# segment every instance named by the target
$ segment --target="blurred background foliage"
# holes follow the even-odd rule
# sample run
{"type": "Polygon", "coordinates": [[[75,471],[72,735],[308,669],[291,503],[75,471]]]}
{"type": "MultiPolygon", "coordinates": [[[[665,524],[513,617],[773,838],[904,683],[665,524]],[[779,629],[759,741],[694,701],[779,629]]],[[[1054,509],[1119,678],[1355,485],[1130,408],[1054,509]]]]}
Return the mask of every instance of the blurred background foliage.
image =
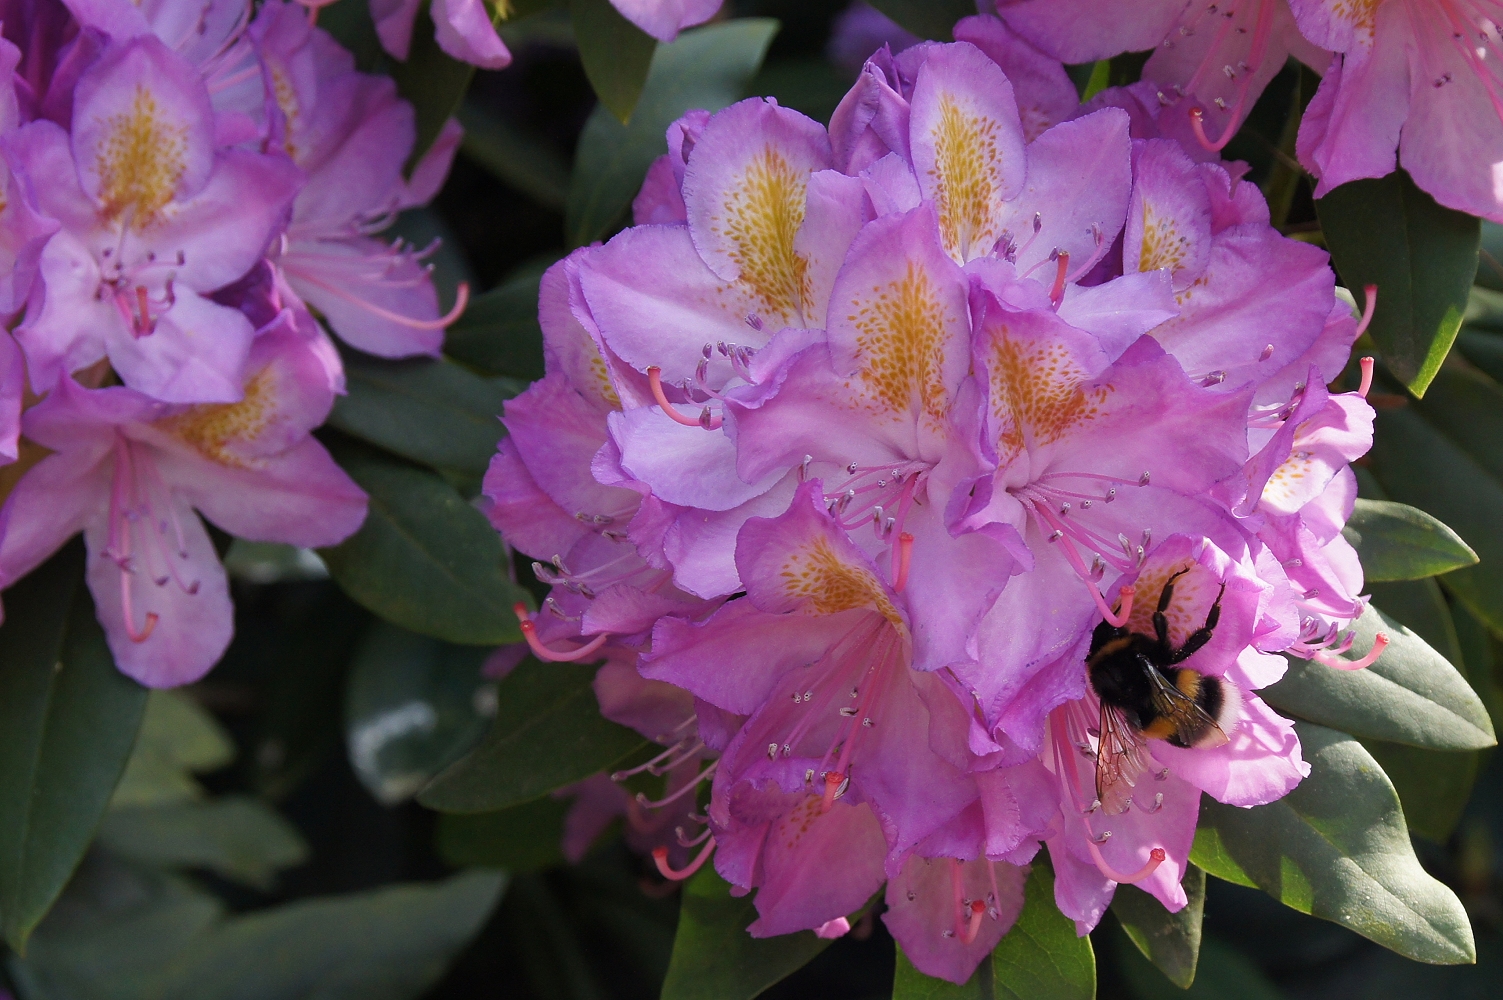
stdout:
{"type": "MultiPolygon", "coordinates": [[[[345,351],[350,390],[320,435],[373,499],[370,521],[352,540],[322,554],[218,538],[234,581],[237,637],[220,667],[188,690],[146,694],[114,673],[78,579],[76,544],[6,594],[0,710],[0,899],[8,950],[0,977],[19,1000],[290,998],[712,998],[866,998],[915,997],[1015,996],[990,981],[956,988],[918,979],[870,914],[845,939],[769,949],[723,931],[749,921],[749,901],[729,899],[708,873],[680,892],[609,829],[578,865],[564,865],[560,842],[566,805],[528,782],[555,786],[645,753],[640,739],[597,717],[586,669],[552,665],[547,682],[504,648],[520,639],[510,605],[541,594],[526,565],[514,565],[472,502],[502,429],[495,414],[543,368],[535,301],[541,271],[572,248],[603,239],[628,222],[630,202],[674,117],[760,93],[825,122],[858,68],[828,43],[846,0],[730,0],[721,20],[656,49],[602,14],[602,0],[516,0],[501,30],[516,60],[505,72],[476,72],[445,58],[422,27],[409,63],[392,66],[379,52],[364,0],[340,0],[319,16],[369,70],[391,72],[418,109],[424,143],[452,111],[467,133],[447,186],[431,207],[406,213],[399,232],[417,244],[443,238],[435,272],[445,298],[464,280],[480,293],[448,335],[444,360],[389,362],[345,351]],[[717,986],[674,955],[675,936],[719,957],[741,980],[717,986]],[[583,762],[557,751],[560,726],[594,755],[583,762]],[[53,773],[67,794],[47,801],[26,798],[53,773]]],[[[1248,161],[1283,233],[1330,248],[1349,288],[1380,278],[1385,299],[1363,350],[1380,353],[1377,446],[1359,470],[1363,498],[1420,507],[1455,530],[1407,548],[1386,507],[1370,506],[1353,523],[1376,604],[1451,661],[1497,719],[1503,696],[1503,227],[1484,224],[1474,286],[1475,222],[1452,219],[1399,175],[1316,203],[1293,157],[1294,125],[1317,80],[1292,62],[1266,91],[1225,156],[1248,161]],[[1363,229],[1369,215],[1397,229],[1363,229]]],[[[1478,937],[1476,966],[1425,966],[1245,886],[1205,875],[1201,903],[1173,922],[1125,887],[1078,963],[1074,989],[1108,998],[1497,997],[1503,989],[1503,767],[1494,751],[1414,747],[1400,734],[1349,726],[1396,786],[1422,864],[1464,901],[1478,937]]],[[[944,37],[969,0],[879,0],[877,5],[923,36],[944,37]]],[[[1135,80],[1142,57],[1071,69],[1083,92],[1135,80]]],[[[1072,936],[1042,921],[1029,939],[1065,954],[1072,936]]],[[[1048,869],[1040,865],[1029,893],[1047,892],[1048,869]]]]}

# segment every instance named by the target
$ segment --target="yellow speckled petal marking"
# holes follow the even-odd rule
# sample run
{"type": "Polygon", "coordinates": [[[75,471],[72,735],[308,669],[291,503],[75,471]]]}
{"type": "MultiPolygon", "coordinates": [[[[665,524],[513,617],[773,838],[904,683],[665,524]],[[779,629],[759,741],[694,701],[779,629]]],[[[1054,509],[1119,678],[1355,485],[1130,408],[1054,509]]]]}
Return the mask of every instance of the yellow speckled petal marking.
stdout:
{"type": "Polygon", "coordinates": [[[1061,344],[1026,342],[1010,338],[1004,325],[993,337],[989,367],[989,382],[992,414],[999,427],[997,446],[1001,463],[1005,464],[1029,446],[1048,445],[1099,416],[1101,405],[1111,391],[1109,385],[1085,389],[1086,372],[1061,344]]]}
{"type": "Polygon", "coordinates": [[[862,366],[857,377],[863,386],[850,385],[854,392],[864,392],[858,404],[895,416],[908,415],[916,402],[922,414],[936,421],[943,419],[948,408],[948,396],[943,376],[946,357],[946,311],[935,283],[923,268],[910,261],[903,277],[884,286],[873,286],[869,298],[851,300],[853,311],[846,317],[857,329],[856,350],[862,366]]]}
{"type": "Polygon", "coordinates": [[[1152,637],[1155,633],[1152,618],[1164,587],[1172,576],[1182,570],[1189,570],[1174,581],[1174,595],[1165,613],[1168,622],[1171,644],[1181,646],[1188,636],[1202,625],[1219,589],[1219,583],[1210,573],[1193,560],[1187,558],[1160,566],[1149,566],[1135,581],[1136,594],[1127,625],[1130,631],[1152,637]]]}
{"type": "Polygon", "coordinates": [[[1001,200],[1000,170],[1002,154],[999,148],[1000,124],[991,118],[966,112],[947,94],[940,98],[938,119],[930,134],[935,148],[935,165],[929,172],[935,183],[935,201],[939,217],[942,242],[947,253],[960,262],[990,250],[997,237],[995,211],[1001,200]]]}
{"type": "Polygon", "coordinates": [[[731,247],[729,255],[740,271],[739,283],[760,301],[769,318],[781,326],[797,321],[805,308],[810,292],[806,261],[794,251],[794,240],[805,218],[807,174],[797,171],[780,152],[768,145],[749,164],[730,189],[723,206],[723,215],[710,229],[727,240],[731,247]]]}
{"type": "Polygon", "coordinates": [[[806,599],[811,614],[828,615],[859,608],[872,608],[901,630],[905,628],[901,616],[889,599],[881,583],[869,569],[844,561],[824,538],[818,538],[794,553],[785,563],[780,573],[786,593],[792,597],[806,599]]]}
{"type": "Polygon", "coordinates": [[[1296,450],[1271,475],[1264,487],[1262,497],[1264,501],[1280,509],[1289,509],[1292,501],[1302,494],[1305,485],[1302,481],[1315,476],[1317,463],[1309,452],[1296,450]]]}
{"type": "Polygon", "coordinates": [[[101,120],[103,137],[95,152],[102,214],[111,221],[125,216],[130,226],[140,231],[156,222],[162,209],[172,201],[177,186],[187,169],[187,126],[173,124],[163,119],[155,97],[144,87],[137,84],[130,109],[101,120]]]}
{"type": "Polygon", "coordinates": [[[1173,218],[1159,215],[1145,199],[1143,206],[1142,240],[1138,271],[1145,272],[1166,268],[1172,272],[1182,268],[1190,255],[1189,238],[1180,231],[1173,218]]]}
{"type": "Polygon", "coordinates": [[[238,443],[254,441],[272,422],[276,414],[274,391],[275,374],[267,367],[248,380],[242,401],[222,404],[198,404],[181,413],[161,420],[156,424],[160,429],[179,438],[206,457],[223,465],[238,468],[258,468],[264,465],[263,461],[239,453],[233,446],[238,443]]]}
{"type": "Polygon", "coordinates": [[[1334,17],[1351,25],[1358,39],[1369,44],[1374,36],[1375,27],[1376,9],[1384,0],[1328,0],[1330,10],[1334,17]]]}

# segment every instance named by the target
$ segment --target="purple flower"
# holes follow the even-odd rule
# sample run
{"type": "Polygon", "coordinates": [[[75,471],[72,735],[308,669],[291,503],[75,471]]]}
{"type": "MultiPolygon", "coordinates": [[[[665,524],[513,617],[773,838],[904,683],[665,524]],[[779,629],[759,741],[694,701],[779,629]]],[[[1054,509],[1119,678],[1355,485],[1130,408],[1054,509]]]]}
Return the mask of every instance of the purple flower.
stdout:
{"type": "Polygon", "coordinates": [[[868,58],[885,46],[895,54],[918,43],[919,39],[863,0],[855,0],[836,17],[831,27],[831,35],[826,51],[830,62],[853,75],[858,73],[868,58]]]}
{"type": "Polygon", "coordinates": [[[1485,0],[1439,5],[1402,0],[1355,5],[1315,0],[1289,0],[1301,30],[1313,42],[1334,52],[1324,77],[1301,122],[1297,148],[1301,164],[1319,179],[1316,198],[1348,180],[1385,176],[1395,168],[1395,156],[1422,189],[1446,206],[1503,223],[1503,77],[1497,67],[1503,45],[1499,25],[1503,15],[1496,3],[1485,0]]]}
{"type": "Polygon", "coordinates": [[[232,613],[225,574],[197,512],[240,538],[314,546],[334,545],[360,527],[367,499],[308,432],[323,421],[333,403],[333,388],[319,344],[292,329],[290,314],[257,337],[246,364],[247,378],[241,401],[184,406],[159,402],[127,387],[86,390],[65,374],[48,397],[24,414],[25,436],[52,451],[20,480],[0,513],[0,578],[9,586],[81,529],[89,546],[88,582],[115,661],[122,671],[148,686],[167,687],[196,681],[213,665],[231,639],[232,613]]]}
{"type": "MultiPolygon", "coordinates": [[[[511,55],[495,30],[489,9],[483,0],[433,0],[429,10],[435,25],[435,37],[441,49],[455,59],[488,69],[503,69],[511,62],[511,55]]],[[[412,31],[421,0],[371,0],[371,12],[382,47],[395,58],[405,61],[410,51],[412,31]]],[[[323,3],[306,3],[315,9],[323,3]]]]}
{"type": "Polygon", "coordinates": [[[39,271],[46,292],[35,297],[17,336],[26,352],[32,385],[42,386],[107,356],[127,386],[168,402],[232,401],[240,397],[244,365],[255,332],[243,315],[206,299],[206,294],[239,278],[253,266],[276,232],[301,181],[300,173],[283,157],[215,148],[213,115],[203,83],[192,67],[149,34],[110,48],[78,81],[72,135],[50,121],[34,121],[4,139],[5,157],[35,211],[61,225],[41,252],[39,271]]]}

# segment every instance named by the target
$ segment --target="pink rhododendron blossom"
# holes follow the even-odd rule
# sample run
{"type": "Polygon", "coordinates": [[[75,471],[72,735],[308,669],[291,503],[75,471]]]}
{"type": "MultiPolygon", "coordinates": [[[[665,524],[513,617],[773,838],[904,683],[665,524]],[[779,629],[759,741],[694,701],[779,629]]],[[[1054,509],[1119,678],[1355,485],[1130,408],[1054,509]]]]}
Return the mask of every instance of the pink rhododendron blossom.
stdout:
{"type": "Polygon", "coordinates": [[[612,5],[628,20],[648,34],[662,42],[672,42],[683,29],[706,22],[717,14],[725,0],[611,0],[612,5]]]}
{"type": "Polygon", "coordinates": [[[1229,4],[1200,0],[1143,0],[1125,6],[1106,0],[998,0],[998,12],[1008,26],[1052,56],[1068,63],[1088,62],[1134,51],[1154,50],[1142,71],[1142,79],[1158,85],[1150,90],[1159,105],[1176,107],[1181,115],[1196,115],[1197,142],[1214,151],[1223,148],[1241,125],[1260,94],[1291,55],[1320,72],[1328,60],[1324,45],[1301,34],[1290,6],[1298,6],[1296,0],[1235,0],[1229,4]]]}
{"type": "Polygon", "coordinates": [[[32,121],[4,139],[4,153],[11,170],[27,178],[26,193],[36,213],[57,221],[60,228],[41,252],[39,271],[45,291],[37,296],[16,336],[26,351],[32,383],[40,388],[107,355],[127,386],[168,402],[231,401],[240,397],[245,360],[255,331],[242,314],[213,303],[206,294],[237,279],[252,267],[271,241],[302,178],[286,158],[215,148],[212,113],[204,86],[192,68],[149,34],[110,48],[78,81],[72,136],[51,121],[32,121]]]}
{"type": "Polygon", "coordinates": [[[125,387],[88,390],[64,375],[51,395],[24,415],[25,436],[52,451],[20,480],[0,513],[0,578],[8,584],[31,570],[76,532],[84,531],[89,549],[88,582],[119,669],[150,687],[174,686],[198,679],[214,664],[231,638],[232,615],[225,574],[198,514],[242,538],[315,546],[336,544],[355,530],[365,517],[366,497],[308,432],[324,420],[333,402],[333,387],[316,347],[283,321],[260,335],[251,349],[243,398],[237,402],[172,406],[125,387]]]}
{"type": "Polygon", "coordinates": [[[1503,221],[1503,74],[1497,66],[1503,55],[1503,7],[1491,0],[1435,3],[1418,0],[1392,0],[1356,5],[1318,0],[1289,0],[1301,30],[1316,44],[1335,52],[1300,125],[1297,149],[1301,163],[1318,179],[1316,198],[1348,180],[1387,175],[1399,164],[1441,204],[1495,221],[1503,221]]]}
{"type": "MultiPolygon", "coordinates": [[[[1346,668],[1372,661],[1338,659],[1364,606],[1361,571],[1339,531],[1352,507],[1350,462],[1370,445],[1371,413],[1361,395],[1329,396],[1323,381],[1342,368],[1360,327],[1336,294],[1325,252],[1276,233],[1260,192],[1195,139],[1196,123],[1146,84],[1106,92],[1080,108],[1060,64],[993,17],[959,23],[955,42],[876,51],[825,128],[760,98],[675,121],[633,207],[637,225],[556,265],[544,279],[540,307],[548,375],[506,406],[508,430],[486,484],[491,519],[554,588],[544,612],[523,626],[544,659],[608,659],[596,680],[602,711],[647,717],[665,751],[652,768],[685,767],[655,810],[677,811],[711,777],[705,829],[652,849],[665,878],[685,878],[709,859],[738,892],[756,890],[758,937],[807,930],[837,938],[885,881],[888,927],[921,972],[963,983],[1017,917],[1024,867],[1048,844],[1060,908],[1088,932],[1124,880],[1177,909],[1202,792],[1237,806],[1274,801],[1307,774],[1293,729],[1255,695],[1283,673],[1282,652],[1346,668]],[[1209,693],[1193,741],[1128,710],[1088,659],[1115,641],[1113,666],[1209,693]]],[[[580,821],[625,798],[598,780],[580,821]]]]}
{"type": "MultiPolygon", "coordinates": [[[[441,49],[453,58],[488,69],[501,69],[510,64],[511,54],[496,32],[489,7],[483,0],[433,0],[429,9],[435,28],[435,37],[441,49]]],[[[395,58],[406,61],[410,50],[414,25],[421,0],[371,0],[371,12],[382,47],[395,58]]],[[[322,4],[306,3],[315,8],[322,4]]]]}

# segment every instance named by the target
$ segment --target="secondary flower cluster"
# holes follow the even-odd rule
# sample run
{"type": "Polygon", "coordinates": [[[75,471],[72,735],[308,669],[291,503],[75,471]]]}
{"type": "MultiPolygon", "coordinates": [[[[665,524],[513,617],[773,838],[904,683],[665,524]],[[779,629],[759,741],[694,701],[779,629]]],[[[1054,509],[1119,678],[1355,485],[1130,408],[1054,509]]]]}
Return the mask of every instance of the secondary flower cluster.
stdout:
{"type": "Polygon", "coordinates": [[[389,79],[355,72],[352,56],[312,25],[307,9],[277,0],[178,0],[141,6],[126,0],[6,2],[0,51],[0,145],[4,207],[0,214],[0,308],[14,334],[0,334],[0,447],[14,485],[0,514],[0,585],[9,586],[80,530],[89,545],[88,580],[117,665],[143,683],[162,687],[195,680],[214,664],[230,640],[233,616],[224,570],[198,513],[236,537],[309,546],[336,544],[364,519],[367,498],[311,436],[344,386],[339,354],[307,306],[314,306],[341,337],[362,350],[386,356],[437,354],[445,321],[420,251],[376,238],[401,209],[425,202],[440,186],[460,135],[452,124],[406,180],[402,170],[415,142],[414,114],[389,79]]]}
{"type": "MultiPolygon", "coordinates": [[[[1361,567],[1340,532],[1356,493],[1348,463],[1370,447],[1372,412],[1360,393],[1329,394],[1359,330],[1321,250],[1279,236],[1243,165],[1198,161],[1160,131],[1160,104],[1110,90],[1082,108],[1062,66],[988,16],[957,24],[954,41],[875,54],[826,127],[762,98],[678,120],[634,205],[637,226],[559,262],[544,278],[540,307],[548,375],[505,407],[508,432],[485,483],[491,519],[553,589],[543,610],[523,627],[543,660],[606,660],[595,685],[605,714],[668,746],[645,770],[670,776],[665,798],[630,801],[631,826],[669,877],[685,877],[709,857],[738,891],[757,890],[754,936],[813,929],[835,936],[886,882],[886,923],[920,970],[961,983],[1012,924],[1022,903],[1022,867],[1047,843],[1061,910],[1088,931],[1120,882],[1134,882],[1177,910],[1201,793],[1244,807],[1279,799],[1308,772],[1294,730],[1253,693],[1282,675],[1285,653],[1349,668],[1347,625],[1363,611],[1361,567]],[[696,813],[700,781],[712,781],[707,814],[696,813]]],[[[572,844],[614,807],[602,778],[581,788],[572,844]]]]}
{"type": "Polygon", "coordinates": [[[1145,0],[1126,5],[1108,0],[996,0],[997,9],[1009,26],[1050,54],[1071,63],[1111,57],[1124,52],[1153,50],[1143,70],[1142,95],[1169,110],[1185,136],[1213,154],[1227,145],[1264,89],[1292,55],[1324,76],[1300,123],[1297,146],[1300,164],[1317,179],[1316,198],[1347,181],[1391,174],[1397,160],[1441,205],[1503,223],[1503,34],[1503,2],[1486,0],[1145,0]]]}

